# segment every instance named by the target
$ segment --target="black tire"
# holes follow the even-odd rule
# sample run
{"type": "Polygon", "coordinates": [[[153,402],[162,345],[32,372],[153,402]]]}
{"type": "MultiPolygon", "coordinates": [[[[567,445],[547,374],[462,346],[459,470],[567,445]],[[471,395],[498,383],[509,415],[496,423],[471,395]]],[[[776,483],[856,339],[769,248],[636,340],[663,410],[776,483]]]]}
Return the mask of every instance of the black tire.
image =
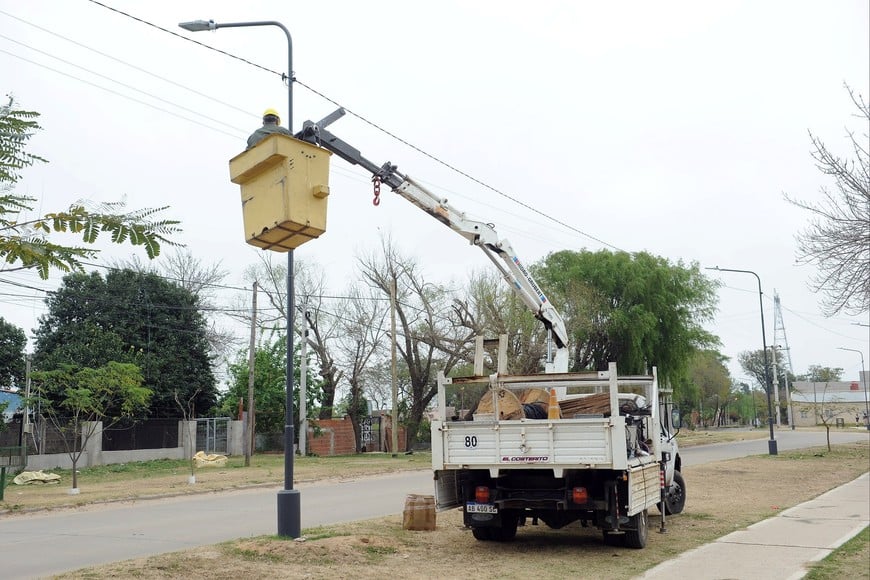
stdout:
{"type": "Polygon", "coordinates": [[[665,491],[665,515],[672,515],[680,514],[683,510],[685,505],[686,499],[685,483],[683,477],[680,472],[675,470],[671,486],[665,491]]]}
{"type": "Polygon", "coordinates": [[[492,539],[490,531],[495,528],[487,527],[472,527],[472,531],[474,538],[480,541],[489,541],[492,539]]]}
{"type": "Polygon", "coordinates": [[[631,529],[625,529],[625,545],[630,548],[641,549],[646,546],[648,538],[648,517],[647,510],[644,510],[630,517],[630,523],[631,529]]]}

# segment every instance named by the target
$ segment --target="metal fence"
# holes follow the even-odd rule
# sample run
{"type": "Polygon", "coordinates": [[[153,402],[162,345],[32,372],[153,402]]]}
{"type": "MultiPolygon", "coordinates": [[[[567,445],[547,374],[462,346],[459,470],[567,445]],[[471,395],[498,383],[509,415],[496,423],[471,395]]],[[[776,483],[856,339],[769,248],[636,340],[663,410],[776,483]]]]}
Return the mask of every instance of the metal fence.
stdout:
{"type": "Polygon", "coordinates": [[[206,453],[223,454],[227,454],[229,450],[228,441],[228,432],[231,419],[227,417],[209,418],[196,419],[196,450],[206,453]]]}
{"type": "Polygon", "coordinates": [[[137,421],[122,421],[103,431],[102,446],[103,451],[112,451],[173,448],[179,446],[179,418],[157,418],[137,421]]]}

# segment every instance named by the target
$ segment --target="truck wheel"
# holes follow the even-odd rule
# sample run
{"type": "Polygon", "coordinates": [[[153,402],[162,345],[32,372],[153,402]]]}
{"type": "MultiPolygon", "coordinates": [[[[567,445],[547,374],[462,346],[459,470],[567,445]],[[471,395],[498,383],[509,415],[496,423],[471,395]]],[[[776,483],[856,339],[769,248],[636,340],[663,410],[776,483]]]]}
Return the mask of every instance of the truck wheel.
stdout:
{"type": "Polygon", "coordinates": [[[683,477],[680,472],[675,470],[671,486],[666,490],[665,499],[665,515],[675,515],[681,513],[684,508],[686,499],[685,484],[683,477]]]}
{"type": "Polygon", "coordinates": [[[633,529],[625,529],[625,545],[630,548],[641,549],[646,546],[648,537],[648,516],[646,509],[630,517],[630,524],[633,529]]]}
{"type": "Polygon", "coordinates": [[[490,536],[491,540],[499,542],[507,542],[512,540],[515,538],[517,531],[519,516],[516,512],[503,512],[501,515],[501,526],[497,527],[489,528],[490,536]]]}
{"type": "Polygon", "coordinates": [[[489,541],[492,539],[491,532],[494,528],[488,527],[472,527],[472,533],[475,539],[482,541],[489,541]]]}

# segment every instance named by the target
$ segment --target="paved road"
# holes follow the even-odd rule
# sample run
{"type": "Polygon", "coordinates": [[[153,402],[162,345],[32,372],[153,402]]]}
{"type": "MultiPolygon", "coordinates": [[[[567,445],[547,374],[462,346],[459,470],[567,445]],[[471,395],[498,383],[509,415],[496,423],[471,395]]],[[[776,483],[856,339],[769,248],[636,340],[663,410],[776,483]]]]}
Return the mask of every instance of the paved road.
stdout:
{"type": "MultiPolygon", "coordinates": [[[[761,439],[727,443],[722,443],[685,448],[680,450],[684,466],[688,466],[754,455],[769,454],[769,438],[761,439]]],[[[824,431],[794,431],[786,428],[774,431],[778,452],[826,445],[826,435],[824,431]]],[[[870,432],[856,429],[842,430],[831,430],[831,444],[841,444],[865,440],[870,436],[870,432]]]]}
{"type": "MultiPolygon", "coordinates": [[[[236,538],[274,534],[277,530],[277,494],[280,487],[104,505],[85,509],[5,517],[0,521],[0,577],[7,579],[42,577],[93,565],[214,544],[236,538]]],[[[302,528],[377,517],[402,512],[406,495],[410,493],[432,494],[432,475],[428,470],[381,477],[371,477],[326,484],[300,486],[302,528]]]]}
{"type": "MultiPolygon", "coordinates": [[[[82,509],[38,514],[5,516],[0,521],[0,575],[5,579],[36,578],[98,564],[209,545],[237,538],[273,534],[277,531],[277,487],[106,505],[82,509]]],[[[432,476],[428,470],[380,477],[361,478],[334,483],[301,485],[301,526],[305,528],[399,513],[403,510],[405,497],[409,493],[432,494],[432,476]]],[[[682,453],[685,466],[768,453],[767,438],[751,441],[686,448],[682,453]]],[[[776,433],[779,451],[825,444],[824,432],[793,432],[784,430],[776,433]]],[[[868,432],[831,433],[833,444],[868,438],[868,432]]]]}

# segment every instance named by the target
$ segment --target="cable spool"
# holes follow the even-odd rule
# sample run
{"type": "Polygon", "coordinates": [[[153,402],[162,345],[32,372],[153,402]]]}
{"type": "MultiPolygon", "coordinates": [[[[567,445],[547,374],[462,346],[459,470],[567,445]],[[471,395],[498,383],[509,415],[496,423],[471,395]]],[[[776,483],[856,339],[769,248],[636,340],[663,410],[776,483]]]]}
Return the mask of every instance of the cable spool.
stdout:
{"type": "Polygon", "coordinates": [[[532,419],[547,419],[548,411],[546,407],[539,403],[525,403],[522,405],[525,417],[525,418],[532,419]]]}
{"type": "Polygon", "coordinates": [[[494,419],[495,407],[493,397],[497,397],[499,415],[498,420],[513,420],[525,418],[530,419],[548,419],[549,392],[542,389],[526,389],[515,394],[511,391],[502,387],[495,390],[487,391],[479,401],[474,414],[478,420],[489,419],[494,419]]]}

